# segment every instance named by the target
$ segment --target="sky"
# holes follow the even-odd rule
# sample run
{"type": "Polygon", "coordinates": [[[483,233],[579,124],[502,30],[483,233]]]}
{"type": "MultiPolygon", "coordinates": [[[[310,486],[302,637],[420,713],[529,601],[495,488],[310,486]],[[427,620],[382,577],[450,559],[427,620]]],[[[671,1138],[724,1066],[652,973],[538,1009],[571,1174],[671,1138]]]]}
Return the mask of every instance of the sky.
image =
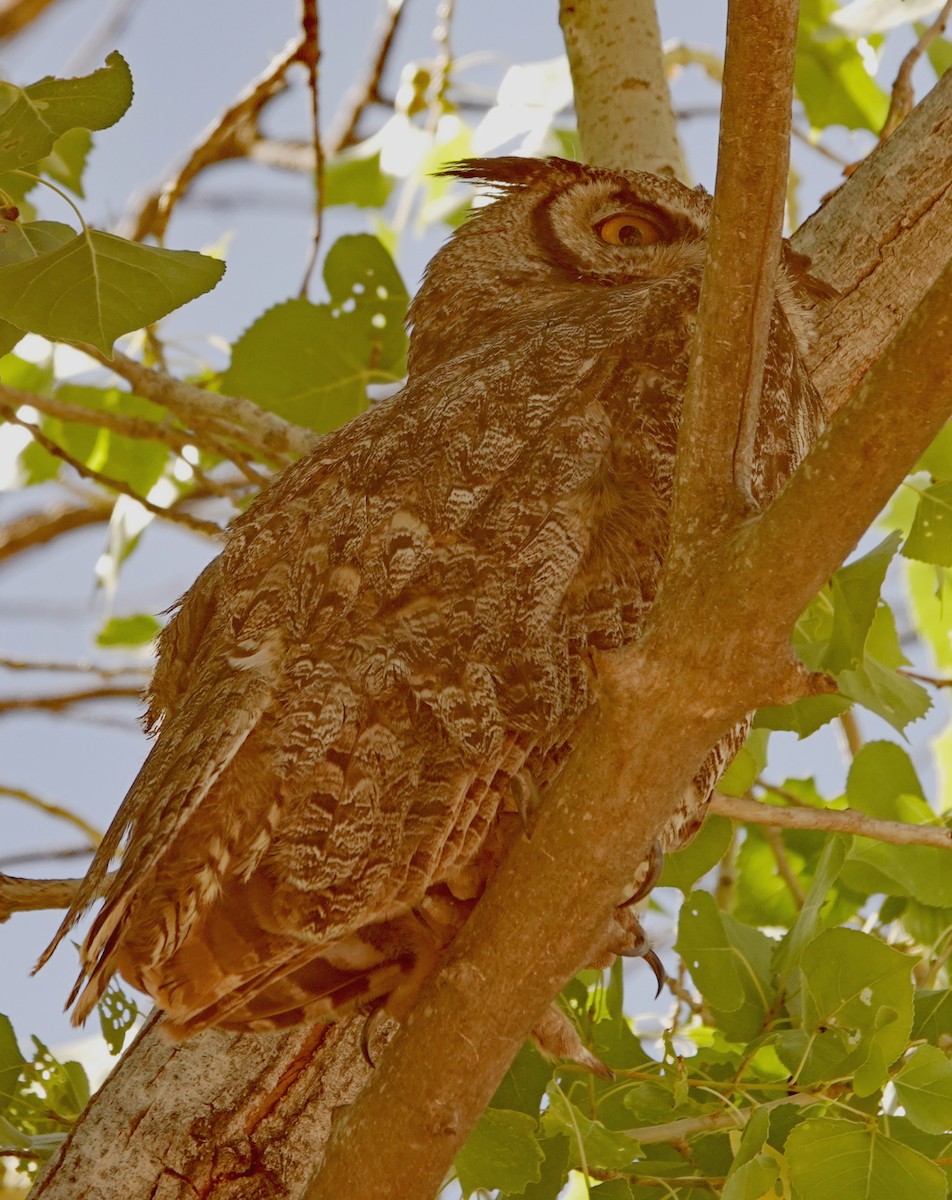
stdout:
{"type": "MultiPolygon", "coordinates": [[[[204,128],[295,34],[296,5],[289,0],[137,0],[59,0],[26,34],[0,48],[0,77],[24,84],[44,75],[86,74],[117,47],[129,62],[135,85],[134,105],[119,125],[96,136],[82,209],[89,223],[113,229],[182,157],[204,128]]],[[[238,162],[210,171],[172,219],[167,245],[195,249],[225,243],[228,272],[219,288],[170,317],[165,327],[175,364],[185,371],[204,361],[223,363],[222,340],[232,340],[266,308],[298,292],[311,232],[309,179],[238,162]]],[[[96,528],[64,537],[54,553],[36,552],[0,570],[0,658],[111,661],[91,642],[108,609],[119,614],[163,611],[187,588],[214,550],[205,540],[157,522],[151,525],[112,598],[95,587],[94,567],[103,549],[103,529],[96,528]]],[[[148,750],[132,704],[104,703],[63,716],[15,714],[0,719],[0,785],[27,788],[41,797],[67,805],[104,829],[148,750]]],[[[473,84],[495,89],[509,64],[552,59],[563,53],[554,0],[458,0],[452,34],[453,52],[467,63],[460,76],[473,84]]],[[[61,1009],[75,970],[75,952],[64,946],[38,978],[28,978],[29,967],[59,921],[57,913],[21,914],[0,928],[0,1011],[10,1015],[19,1035],[37,1034],[53,1046],[73,1036],[61,1009]]],[[[379,4],[374,0],[322,5],[321,107],[327,121],[363,58],[379,4]]],[[[63,824],[0,796],[0,856],[75,845],[78,838],[63,824]]],[[[725,3],[661,0],[662,34],[722,52],[725,3]]],[[[393,59],[396,64],[433,54],[434,0],[410,0],[393,59]]],[[[695,117],[681,126],[694,179],[713,191],[717,128],[715,116],[695,117]]],[[[793,157],[801,178],[803,216],[839,181],[839,167],[798,143],[793,157]]],[[[307,137],[307,99],[300,80],[267,114],[266,127],[277,136],[307,137]]],[[[446,230],[432,227],[417,233],[411,225],[398,250],[398,264],[412,289],[446,230]]],[[[710,108],[718,91],[697,67],[684,70],[673,85],[676,108],[710,108]]],[[[340,207],[325,214],[324,249],[339,235],[371,228],[366,212],[340,207]]],[[[827,731],[817,760],[831,790],[842,783],[843,763],[834,735],[827,731]]],[[[38,857],[12,871],[39,876],[81,873],[84,860],[57,863],[38,857]]],[[[829,142],[847,159],[859,159],[869,148],[869,138],[840,131],[829,142]]],[[[39,498],[0,494],[0,524],[39,498]]],[[[0,692],[22,694],[24,679],[0,672],[0,692]]],[[[51,220],[69,219],[53,202],[41,214],[51,220]]],[[[399,83],[394,70],[383,81],[388,95],[399,83]]],[[[48,688],[63,681],[50,677],[38,681],[48,688]]]]}

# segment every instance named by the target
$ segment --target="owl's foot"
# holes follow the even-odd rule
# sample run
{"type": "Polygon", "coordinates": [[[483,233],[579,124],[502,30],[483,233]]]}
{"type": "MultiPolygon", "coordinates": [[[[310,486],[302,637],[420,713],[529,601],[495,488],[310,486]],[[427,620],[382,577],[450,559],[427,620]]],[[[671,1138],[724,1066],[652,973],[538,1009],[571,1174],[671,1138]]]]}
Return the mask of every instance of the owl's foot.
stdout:
{"type": "Polygon", "coordinates": [[[588,966],[597,969],[610,966],[616,957],[643,958],[650,967],[657,981],[656,999],[660,994],[666,978],[664,968],[659,957],[651,947],[635,910],[636,905],[648,895],[659,879],[663,864],[663,857],[660,846],[656,843],[641,870],[643,874],[630,898],[614,909],[602,952],[588,966]]]}
{"type": "Polygon", "coordinates": [[[531,1032],[531,1037],[540,1051],[548,1057],[573,1062],[601,1077],[610,1080],[615,1078],[612,1070],[584,1046],[574,1025],[562,1010],[554,1002],[531,1032]]]}

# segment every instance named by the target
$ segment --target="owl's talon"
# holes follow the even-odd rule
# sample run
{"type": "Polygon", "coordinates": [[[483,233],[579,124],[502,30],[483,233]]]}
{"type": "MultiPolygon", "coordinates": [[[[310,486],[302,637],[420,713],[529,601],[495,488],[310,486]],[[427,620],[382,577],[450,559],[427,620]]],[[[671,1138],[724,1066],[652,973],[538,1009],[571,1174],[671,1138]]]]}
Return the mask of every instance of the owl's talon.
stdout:
{"type": "Polygon", "coordinates": [[[655,951],[649,948],[644,952],[642,956],[651,969],[657,982],[657,987],[655,995],[655,999],[659,998],[666,980],[666,973],[663,964],[655,951]]]}
{"type": "Polygon", "coordinates": [[[362,1057],[371,1069],[375,1070],[377,1065],[370,1052],[370,1039],[385,1010],[382,1006],[378,1006],[368,1013],[362,1025],[359,1044],[362,1057]]]}

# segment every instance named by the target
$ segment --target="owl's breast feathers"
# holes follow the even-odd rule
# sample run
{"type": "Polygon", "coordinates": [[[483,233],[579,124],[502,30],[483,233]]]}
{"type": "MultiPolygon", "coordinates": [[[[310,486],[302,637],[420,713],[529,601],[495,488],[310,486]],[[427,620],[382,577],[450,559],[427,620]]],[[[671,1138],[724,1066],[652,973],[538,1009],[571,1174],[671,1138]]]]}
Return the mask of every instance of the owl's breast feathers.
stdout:
{"type": "Polygon", "coordinates": [[[516,808],[515,792],[536,794],[556,770],[589,697],[588,645],[614,645],[638,632],[663,542],[666,476],[673,447],[679,380],[641,372],[601,335],[584,369],[569,381],[560,366],[566,335],[591,340],[590,333],[542,322],[515,352],[464,356],[411,381],[402,393],[335,433],[276,481],[232,527],[224,552],[202,574],[161,636],[149,715],[159,739],[118,813],[57,940],[94,898],[124,837],[128,849],[83,947],[77,1022],[86,1016],[116,970],[157,999],[172,1034],[184,1035],[209,1025],[261,1028],[322,1016],[388,995],[427,937],[449,940],[500,855],[499,812],[516,808]]]}

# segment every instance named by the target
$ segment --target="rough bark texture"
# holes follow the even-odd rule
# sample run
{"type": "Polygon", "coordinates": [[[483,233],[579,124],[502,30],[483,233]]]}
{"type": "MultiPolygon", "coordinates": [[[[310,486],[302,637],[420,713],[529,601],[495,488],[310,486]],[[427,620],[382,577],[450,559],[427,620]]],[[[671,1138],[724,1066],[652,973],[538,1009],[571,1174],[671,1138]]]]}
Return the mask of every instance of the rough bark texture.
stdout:
{"type": "Polygon", "coordinates": [[[814,273],[840,291],[840,298],[824,313],[810,369],[818,388],[834,409],[846,398],[951,257],[952,247],[952,179],[948,168],[952,158],[952,74],[948,72],[902,124],[898,133],[879,147],[817,213],[811,216],[792,239],[795,249],[810,256],[814,273]]]}
{"type": "MultiPolygon", "coordinates": [[[[169,1045],[157,1031],[155,1019],[149,1021],[72,1131],[55,1167],[46,1173],[33,1195],[38,1200],[171,1200],[200,1197],[218,1200],[294,1200],[300,1193],[339,1109],[353,1100],[371,1071],[359,1048],[361,1019],[303,1028],[284,1035],[239,1035],[213,1031],[180,1045],[169,1045]]],[[[382,1051],[385,1031],[380,1026],[373,1050],[382,1051]]]]}
{"type": "MultiPolygon", "coordinates": [[[[312,1030],[269,1039],[208,1034],[178,1047],[167,1046],[152,1033],[145,1032],[96,1097],[37,1191],[45,1200],[131,1200],[201,1196],[205,1199],[296,1196],[326,1138],[332,1109],[354,1096],[367,1072],[358,1052],[354,1025],[344,1023],[318,1042],[312,1030]]],[[[952,79],[947,79],[811,221],[797,239],[798,248],[812,255],[817,273],[844,293],[825,318],[814,356],[822,385],[833,399],[842,399],[874,361],[906,315],[919,302],[952,254],[952,230],[947,173],[952,125],[952,79]]],[[[604,770],[609,780],[621,770],[603,730],[593,727],[591,752],[575,755],[580,768],[604,770]]],[[[432,1111],[429,1128],[434,1137],[452,1123],[452,1113],[432,1111]]],[[[699,716],[698,730],[689,735],[700,745],[711,729],[699,716]]],[[[463,967],[450,985],[466,992],[463,967]]],[[[667,746],[657,770],[667,772],[671,761],[667,746]]],[[[400,1106],[416,1100],[400,1094],[391,1101],[400,1106]]],[[[549,971],[548,954],[538,971],[549,971]]],[[[540,853],[536,834],[530,850],[540,853]]],[[[579,835],[579,858],[586,840],[579,835]]]]}
{"type": "Polygon", "coordinates": [[[623,5],[614,0],[561,0],[560,17],[573,79],[579,132],[587,161],[595,165],[647,171],[689,181],[670,100],[664,69],[655,0],[628,0],[623,5]]]}

